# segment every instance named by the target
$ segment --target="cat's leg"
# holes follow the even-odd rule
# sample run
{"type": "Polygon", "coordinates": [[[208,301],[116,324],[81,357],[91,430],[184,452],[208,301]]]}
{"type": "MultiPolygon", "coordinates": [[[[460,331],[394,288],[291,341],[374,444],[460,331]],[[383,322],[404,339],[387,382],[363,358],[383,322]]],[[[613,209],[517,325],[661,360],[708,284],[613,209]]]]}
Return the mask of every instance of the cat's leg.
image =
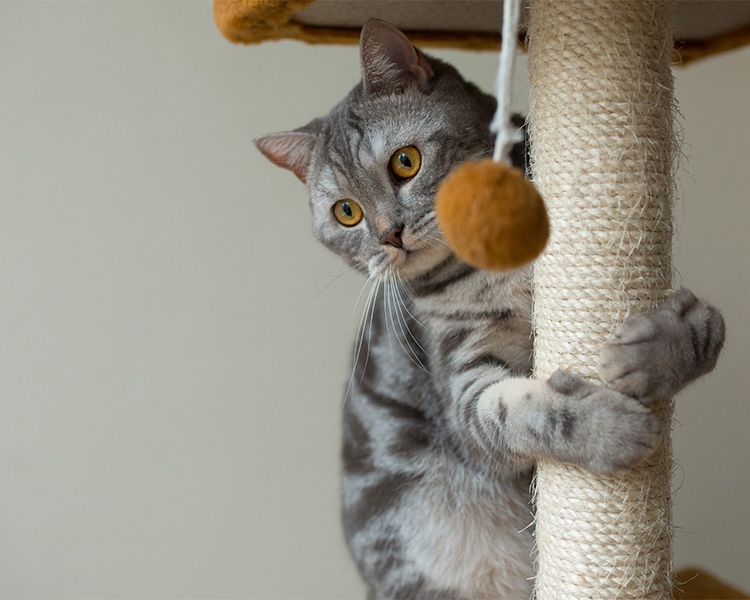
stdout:
{"type": "Polygon", "coordinates": [[[606,472],[625,468],[644,458],[658,446],[660,437],[655,416],[643,405],[655,398],[669,395],[696,377],[714,368],[724,337],[724,322],[716,309],[698,300],[688,290],[681,290],[670,297],[659,309],[624,321],[603,349],[599,371],[607,386],[595,385],[575,375],[560,370],[547,380],[533,380],[514,377],[506,365],[510,362],[502,323],[458,335],[449,331],[435,345],[435,365],[447,365],[438,375],[452,397],[446,413],[450,430],[459,450],[469,458],[494,469],[524,468],[536,458],[548,458],[576,464],[592,470],[606,472]]]}
{"type": "Polygon", "coordinates": [[[719,311],[709,304],[697,298],[688,290],[683,288],[670,296],[658,309],[627,319],[616,329],[608,342],[603,346],[597,371],[608,387],[646,402],[658,398],[665,398],[675,393],[694,379],[712,370],[715,366],[724,341],[725,333],[724,321],[719,311]]]}
{"type": "Polygon", "coordinates": [[[522,465],[527,461],[546,458],[575,464],[596,472],[610,472],[626,468],[650,455],[658,446],[661,439],[657,421],[652,411],[635,399],[605,387],[593,384],[576,375],[559,370],[547,380],[516,378],[504,379],[460,400],[460,410],[454,411],[453,427],[464,448],[482,461],[492,464],[498,455],[515,460],[522,465]]]}
{"type": "Polygon", "coordinates": [[[547,380],[535,380],[516,376],[511,366],[524,346],[512,343],[516,334],[511,322],[498,321],[469,329],[446,328],[442,336],[434,339],[431,367],[447,396],[444,411],[447,427],[457,451],[467,459],[495,472],[505,473],[527,469],[539,458],[548,458],[576,464],[595,471],[611,471],[624,468],[644,458],[658,446],[660,436],[655,416],[637,400],[616,390],[589,383],[577,376],[560,371],[547,380]]]}

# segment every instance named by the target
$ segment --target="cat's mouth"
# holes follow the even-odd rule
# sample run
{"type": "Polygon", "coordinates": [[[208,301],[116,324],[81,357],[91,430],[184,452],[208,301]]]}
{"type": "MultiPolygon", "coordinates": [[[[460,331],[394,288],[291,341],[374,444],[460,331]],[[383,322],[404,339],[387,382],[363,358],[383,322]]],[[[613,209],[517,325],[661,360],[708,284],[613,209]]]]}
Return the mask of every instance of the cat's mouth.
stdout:
{"type": "Polygon", "coordinates": [[[368,269],[371,276],[379,278],[388,278],[394,275],[407,279],[412,279],[426,272],[444,260],[452,252],[449,246],[443,241],[436,238],[437,242],[420,245],[409,245],[405,244],[400,248],[389,246],[383,246],[382,251],[368,261],[368,269]]]}

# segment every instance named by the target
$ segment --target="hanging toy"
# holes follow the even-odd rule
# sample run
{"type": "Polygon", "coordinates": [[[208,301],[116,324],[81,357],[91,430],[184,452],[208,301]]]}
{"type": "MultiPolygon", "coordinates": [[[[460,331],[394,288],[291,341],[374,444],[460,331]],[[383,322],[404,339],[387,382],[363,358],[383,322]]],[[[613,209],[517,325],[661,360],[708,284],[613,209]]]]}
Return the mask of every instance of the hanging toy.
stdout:
{"type": "Polygon", "coordinates": [[[515,132],[510,120],[511,85],[516,49],[515,41],[520,17],[520,1],[506,0],[503,10],[502,42],[497,83],[498,106],[490,128],[497,135],[493,158],[464,164],[451,173],[442,183],[436,196],[436,213],[445,237],[457,256],[471,265],[488,270],[505,271],[520,267],[534,260],[543,251],[549,235],[549,225],[543,201],[537,190],[520,169],[512,167],[509,159],[515,132]]]}

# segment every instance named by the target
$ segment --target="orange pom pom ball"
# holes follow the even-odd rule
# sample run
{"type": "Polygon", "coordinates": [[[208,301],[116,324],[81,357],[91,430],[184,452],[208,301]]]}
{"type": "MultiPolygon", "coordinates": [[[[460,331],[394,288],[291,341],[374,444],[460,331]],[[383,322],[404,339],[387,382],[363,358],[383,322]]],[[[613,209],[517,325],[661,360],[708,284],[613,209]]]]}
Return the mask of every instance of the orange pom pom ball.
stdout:
{"type": "Polygon", "coordinates": [[[436,197],[436,213],[446,239],[458,257],[471,265],[488,270],[507,271],[524,265],[535,259],[543,250],[549,235],[549,222],[542,198],[532,183],[527,180],[521,170],[490,159],[484,159],[478,162],[464,164],[451,173],[441,184],[436,197]]]}

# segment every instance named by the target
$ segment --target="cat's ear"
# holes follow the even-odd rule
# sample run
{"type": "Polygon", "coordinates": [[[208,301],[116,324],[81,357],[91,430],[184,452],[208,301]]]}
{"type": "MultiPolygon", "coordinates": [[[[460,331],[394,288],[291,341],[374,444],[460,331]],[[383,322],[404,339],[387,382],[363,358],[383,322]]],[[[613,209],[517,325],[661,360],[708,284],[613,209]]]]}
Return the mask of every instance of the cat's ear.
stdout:
{"type": "Polygon", "coordinates": [[[386,22],[378,19],[370,19],[365,24],[361,32],[360,45],[360,52],[365,90],[369,93],[399,93],[411,82],[416,82],[423,93],[429,93],[428,83],[434,73],[432,68],[425,56],[416,48],[411,43],[403,33],[386,22]]]}
{"type": "Polygon", "coordinates": [[[306,131],[294,131],[264,135],[254,139],[254,143],[263,155],[276,165],[291,171],[304,183],[306,183],[311,156],[317,138],[316,134],[306,131]]]}

